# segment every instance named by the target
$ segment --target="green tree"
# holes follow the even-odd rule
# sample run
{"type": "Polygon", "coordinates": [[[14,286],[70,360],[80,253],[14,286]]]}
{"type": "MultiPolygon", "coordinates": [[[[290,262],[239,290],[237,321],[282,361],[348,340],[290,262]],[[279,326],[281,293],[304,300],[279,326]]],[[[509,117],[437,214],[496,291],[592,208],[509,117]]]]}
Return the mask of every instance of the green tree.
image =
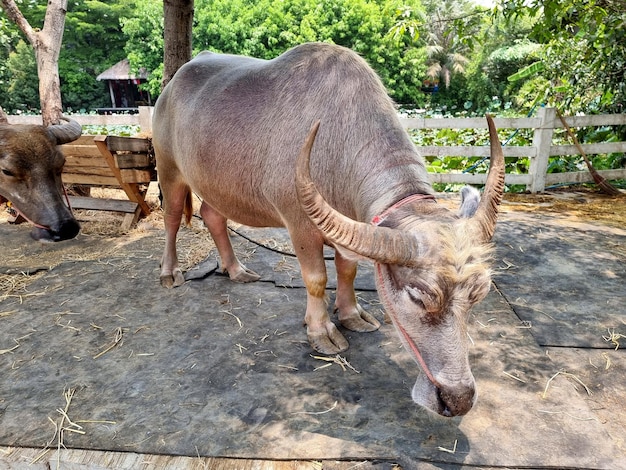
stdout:
{"type": "Polygon", "coordinates": [[[423,101],[423,95],[420,89],[424,75],[423,54],[409,47],[412,39],[407,37],[395,38],[388,33],[401,17],[405,4],[409,4],[414,11],[421,11],[419,0],[402,1],[398,0],[287,0],[283,2],[242,0],[198,0],[196,4],[196,27],[194,33],[194,50],[208,49],[219,52],[242,54],[268,59],[275,57],[291,47],[307,41],[326,41],[349,47],[362,55],[378,73],[394,99],[400,102],[411,103],[423,101]]]}
{"type": "Polygon", "coordinates": [[[509,0],[501,4],[502,13],[508,21],[515,22],[520,16],[531,15],[536,19],[530,38],[543,45],[540,56],[542,68],[534,67],[541,75],[531,76],[532,69],[525,70],[528,83],[522,87],[528,95],[532,92],[529,85],[536,84],[535,98],[549,104],[558,104],[561,109],[567,112],[623,112],[626,94],[626,11],[622,0],[509,0]]]}
{"type": "Polygon", "coordinates": [[[31,46],[22,40],[19,40],[14,51],[10,52],[6,64],[7,69],[11,77],[8,82],[7,93],[2,107],[8,112],[37,112],[39,109],[39,86],[37,78],[37,67],[34,52],[31,46]]]}
{"type": "Polygon", "coordinates": [[[468,7],[457,0],[447,0],[436,3],[432,12],[429,12],[429,18],[426,36],[426,51],[428,58],[428,64],[427,75],[431,80],[440,82],[447,88],[449,88],[453,74],[463,74],[469,61],[466,55],[469,51],[468,46],[464,43],[454,27],[454,21],[465,15],[464,8],[468,7]]]}
{"type": "MultiPolygon", "coordinates": [[[[66,109],[85,110],[107,105],[110,101],[108,90],[104,84],[96,81],[97,75],[125,57],[124,46],[127,40],[122,31],[120,20],[121,15],[131,15],[134,7],[134,1],[112,0],[85,0],[78,2],[68,2],[63,39],[63,46],[59,54],[58,67],[63,105],[66,109]]],[[[9,110],[26,110],[35,111],[40,108],[39,97],[29,95],[24,90],[29,89],[31,83],[38,83],[36,70],[27,80],[15,71],[8,71],[8,67],[16,67],[26,63],[33,55],[32,50],[18,46],[20,38],[25,38],[16,25],[6,21],[4,17],[0,17],[0,44],[4,46],[0,56],[11,53],[13,58],[11,62],[2,62],[6,64],[4,72],[0,64],[0,78],[6,85],[4,94],[0,90],[0,102],[9,110]],[[10,89],[19,90],[20,100],[16,99],[6,93],[10,89]]],[[[20,3],[20,10],[27,21],[34,26],[43,24],[48,2],[43,0],[20,3]]]]}
{"type": "Polygon", "coordinates": [[[122,29],[127,39],[124,51],[130,62],[132,69],[136,71],[143,67],[149,72],[148,82],[146,88],[152,96],[156,97],[160,94],[163,75],[163,49],[164,41],[163,2],[156,0],[136,0],[132,14],[121,18],[122,29]]]}
{"type": "Polygon", "coordinates": [[[509,77],[536,60],[540,54],[541,46],[529,40],[528,35],[534,24],[527,18],[520,17],[514,23],[508,23],[499,15],[494,15],[490,13],[484,15],[481,24],[481,29],[476,35],[478,46],[474,49],[465,73],[466,84],[464,108],[483,113],[487,111],[494,111],[501,106],[513,108],[518,105],[523,109],[528,109],[527,103],[519,100],[518,93],[523,82],[509,82],[509,77]]]}
{"type": "Polygon", "coordinates": [[[95,80],[99,74],[125,57],[124,47],[127,41],[120,23],[120,18],[131,15],[134,7],[134,1],[106,0],[85,0],[80,2],[70,2],[66,19],[66,28],[59,63],[59,69],[61,77],[61,90],[65,107],[75,110],[88,110],[98,107],[111,106],[108,90],[104,84],[95,80]]]}

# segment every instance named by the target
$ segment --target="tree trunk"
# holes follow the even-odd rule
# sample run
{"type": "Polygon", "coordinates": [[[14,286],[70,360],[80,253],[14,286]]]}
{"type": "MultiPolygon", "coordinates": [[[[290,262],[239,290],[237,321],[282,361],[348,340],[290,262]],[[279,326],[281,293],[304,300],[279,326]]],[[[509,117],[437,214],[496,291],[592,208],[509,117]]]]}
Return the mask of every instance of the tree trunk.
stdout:
{"type": "Polygon", "coordinates": [[[43,125],[57,124],[62,114],[62,105],[58,67],[58,62],[64,29],[68,0],[48,0],[48,5],[45,16],[43,29],[35,31],[22,14],[14,0],[0,0],[0,4],[5,11],[9,19],[15,23],[25,35],[35,51],[39,81],[39,91],[43,125]]]}
{"type": "Polygon", "coordinates": [[[194,0],[164,0],[164,66],[162,88],[166,85],[180,67],[191,59],[192,49],[192,35],[194,4],[194,0]]]}

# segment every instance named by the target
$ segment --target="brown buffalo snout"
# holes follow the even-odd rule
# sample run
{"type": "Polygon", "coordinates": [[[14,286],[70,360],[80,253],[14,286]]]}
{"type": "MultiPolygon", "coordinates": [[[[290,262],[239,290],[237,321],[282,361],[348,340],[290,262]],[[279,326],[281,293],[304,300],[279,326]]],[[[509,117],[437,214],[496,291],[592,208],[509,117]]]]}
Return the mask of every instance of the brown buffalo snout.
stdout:
{"type": "Polygon", "coordinates": [[[35,227],[31,233],[31,237],[35,240],[43,242],[57,242],[72,239],[76,237],[80,230],[80,224],[74,219],[68,219],[60,222],[57,226],[53,228],[35,227]]]}

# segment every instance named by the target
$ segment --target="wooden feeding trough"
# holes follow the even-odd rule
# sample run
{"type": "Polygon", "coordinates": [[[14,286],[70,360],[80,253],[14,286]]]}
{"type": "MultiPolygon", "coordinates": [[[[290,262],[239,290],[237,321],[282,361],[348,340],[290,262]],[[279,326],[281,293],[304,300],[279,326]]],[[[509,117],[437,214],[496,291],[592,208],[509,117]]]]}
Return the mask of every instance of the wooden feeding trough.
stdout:
{"type": "Polygon", "coordinates": [[[145,138],[83,135],[76,141],[60,146],[66,158],[62,176],[63,183],[93,187],[106,187],[123,189],[129,200],[88,197],[70,196],[69,201],[73,208],[82,209],[121,212],[126,214],[121,229],[129,230],[141,217],[149,215],[151,211],[145,199],[149,183],[156,180],[156,167],[150,139],[145,138]]]}

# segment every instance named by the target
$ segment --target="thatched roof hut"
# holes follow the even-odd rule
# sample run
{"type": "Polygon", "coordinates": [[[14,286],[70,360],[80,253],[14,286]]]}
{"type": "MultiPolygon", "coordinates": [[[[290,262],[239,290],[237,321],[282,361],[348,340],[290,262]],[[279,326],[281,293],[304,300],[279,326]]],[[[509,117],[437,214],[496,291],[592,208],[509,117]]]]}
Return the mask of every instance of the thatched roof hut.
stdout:
{"type": "Polygon", "coordinates": [[[97,76],[95,80],[107,82],[111,98],[112,108],[99,108],[98,112],[107,112],[136,111],[138,106],[143,105],[151,106],[151,98],[148,92],[139,88],[139,85],[147,80],[148,76],[148,72],[143,68],[139,69],[137,74],[131,72],[130,64],[128,59],[124,59],[97,76]]]}

